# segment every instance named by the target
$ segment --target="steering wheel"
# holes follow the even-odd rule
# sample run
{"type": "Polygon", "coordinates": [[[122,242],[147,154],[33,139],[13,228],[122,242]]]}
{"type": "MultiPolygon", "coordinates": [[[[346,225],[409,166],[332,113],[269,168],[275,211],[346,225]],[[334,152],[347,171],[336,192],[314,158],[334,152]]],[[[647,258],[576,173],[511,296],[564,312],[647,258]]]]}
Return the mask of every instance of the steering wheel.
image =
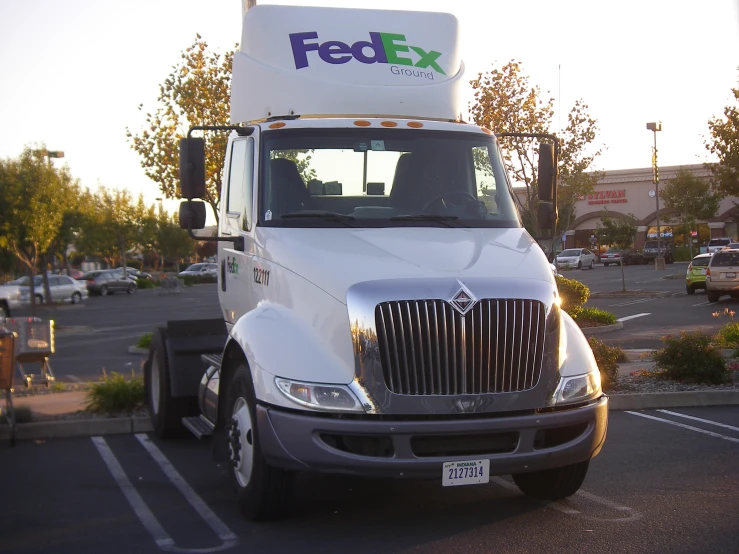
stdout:
{"type": "Polygon", "coordinates": [[[448,191],[433,198],[424,205],[421,212],[425,212],[435,204],[440,202],[445,210],[453,206],[460,206],[471,202],[478,203],[478,199],[473,196],[469,193],[465,191],[458,190],[456,191],[448,191]],[[468,202],[457,203],[453,203],[447,200],[448,197],[454,198],[455,197],[464,198],[468,202]]]}

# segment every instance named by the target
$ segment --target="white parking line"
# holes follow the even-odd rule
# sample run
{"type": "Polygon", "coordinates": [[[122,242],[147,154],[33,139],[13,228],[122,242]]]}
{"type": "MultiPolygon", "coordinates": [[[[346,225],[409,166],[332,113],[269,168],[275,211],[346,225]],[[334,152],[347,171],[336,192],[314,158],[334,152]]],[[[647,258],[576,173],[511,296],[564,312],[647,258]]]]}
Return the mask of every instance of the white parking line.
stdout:
{"type": "MultiPolygon", "coordinates": [[[[610,518],[601,518],[590,516],[562,503],[564,501],[546,502],[547,506],[563,513],[584,519],[615,522],[623,522],[632,521],[642,518],[641,513],[629,507],[623,506],[609,500],[583,490],[579,490],[575,494],[592,502],[600,504],[622,513],[628,513],[628,517],[610,518]]],[[[492,476],[489,481],[513,492],[521,492],[516,485],[500,477],[492,476]]]]}
{"type": "Polygon", "coordinates": [[[84,384],[84,381],[72,374],[66,374],[66,377],[73,381],[77,383],[84,384]]]}
{"type": "Polygon", "coordinates": [[[188,502],[218,536],[223,541],[220,546],[204,548],[186,548],[177,546],[151,511],[128,477],[104,438],[99,436],[91,438],[111,474],[139,519],[150,534],[159,548],[163,551],[185,553],[208,553],[229,549],[239,543],[236,536],[215,514],[185,481],[161,452],[149,439],[145,434],[134,435],[162,469],[167,477],[183,495],[188,502]]]}
{"type": "Polygon", "coordinates": [[[672,421],[667,419],[660,418],[646,414],[630,411],[625,411],[625,413],[665,423],[689,430],[708,435],[717,438],[723,439],[732,442],[739,443],[739,439],[704,430],[699,428],[672,421]]]}
{"type": "Polygon", "coordinates": [[[622,322],[637,318],[647,316],[652,314],[650,313],[640,313],[634,315],[622,317],[617,319],[618,322],[622,322]]]}
{"type": "Polygon", "coordinates": [[[711,302],[706,301],[698,304],[694,304],[693,307],[699,306],[703,306],[711,304],[711,302]]]}
{"type": "Polygon", "coordinates": [[[662,409],[658,409],[657,411],[675,416],[693,420],[712,425],[728,429],[739,432],[739,427],[735,427],[730,425],[720,423],[709,420],[675,412],[667,410],[662,409]]]}
{"type": "Polygon", "coordinates": [[[639,299],[625,302],[609,305],[609,307],[613,307],[626,306],[641,303],[647,302],[655,300],[655,298],[641,298],[643,299],[639,299]]]}

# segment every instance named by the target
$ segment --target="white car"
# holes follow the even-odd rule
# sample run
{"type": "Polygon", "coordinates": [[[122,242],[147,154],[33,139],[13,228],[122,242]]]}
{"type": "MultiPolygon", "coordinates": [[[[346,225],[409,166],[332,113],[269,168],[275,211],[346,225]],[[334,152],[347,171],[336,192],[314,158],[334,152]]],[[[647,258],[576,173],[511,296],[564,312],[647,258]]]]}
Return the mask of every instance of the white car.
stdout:
{"type": "Polygon", "coordinates": [[[567,249],[558,254],[556,260],[556,264],[559,269],[565,269],[569,268],[584,269],[586,268],[593,269],[596,259],[595,254],[585,248],[573,248],[571,249],[567,249]]]}
{"type": "Polygon", "coordinates": [[[179,277],[189,276],[193,277],[198,276],[209,276],[217,278],[218,272],[218,265],[215,263],[197,263],[190,266],[186,269],[178,274],[179,277]]]}
{"type": "MultiPolygon", "coordinates": [[[[88,298],[89,294],[84,282],[79,281],[65,275],[50,275],[48,278],[52,302],[60,302],[78,304],[84,299],[88,298]]],[[[34,292],[37,302],[45,302],[45,293],[41,276],[37,275],[34,279],[34,292]]],[[[30,304],[30,286],[21,286],[21,302],[25,304],[30,304]]]]}
{"type": "Polygon", "coordinates": [[[717,252],[721,250],[732,242],[731,238],[725,237],[716,237],[709,240],[707,247],[707,253],[712,253],[717,252]]]}

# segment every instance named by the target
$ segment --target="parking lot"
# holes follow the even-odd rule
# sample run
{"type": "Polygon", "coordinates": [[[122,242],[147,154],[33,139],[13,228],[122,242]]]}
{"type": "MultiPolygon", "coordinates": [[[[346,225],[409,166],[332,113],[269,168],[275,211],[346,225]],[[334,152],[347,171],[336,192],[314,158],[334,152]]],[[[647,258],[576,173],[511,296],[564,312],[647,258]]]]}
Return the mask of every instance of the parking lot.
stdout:
{"type": "Polygon", "coordinates": [[[538,502],[522,495],[507,477],[493,477],[488,485],[442,488],[439,481],[412,482],[301,475],[288,517],[269,523],[245,522],[235,507],[224,466],[215,465],[208,447],[194,440],[159,442],[146,435],[124,435],[21,443],[14,448],[0,445],[0,471],[4,477],[0,510],[0,551],[25,552],[125,553],[238,551],[243,552],[367,553],[612,552],[736,552],[739,536],[736,514],[739,509],[739,406],[638,412],[612,412],[606,446],[594,461],[581,491],[570,499],[552,503],[538,502]]]}

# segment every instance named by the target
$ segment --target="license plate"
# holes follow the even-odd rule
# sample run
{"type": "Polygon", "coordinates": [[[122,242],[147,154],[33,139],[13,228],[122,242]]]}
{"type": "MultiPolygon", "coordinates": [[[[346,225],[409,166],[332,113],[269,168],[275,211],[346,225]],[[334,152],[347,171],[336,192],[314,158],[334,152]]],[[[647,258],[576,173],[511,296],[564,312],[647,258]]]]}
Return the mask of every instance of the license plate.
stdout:
{"type": "Polygon", "coordinates": [[[478,484],[483,484],[489,482],[489,467],[490,461],[486,459],[484,460],[458,461],[452,462],[444,462],[443,468],[442,481],[442,486],[456,486],[478,484]]]}
{"type": "Polygon", "coordinates": [[[706,275],[707,273],[706,269],[702,269],[700,273],[702,274],[700,275],[706,275]]]}
{"type": "Polygon", "coordinates": [[[726,273],[725,276],[725,278],[730,279],[736,278],[736,273],[726,273]]]}

